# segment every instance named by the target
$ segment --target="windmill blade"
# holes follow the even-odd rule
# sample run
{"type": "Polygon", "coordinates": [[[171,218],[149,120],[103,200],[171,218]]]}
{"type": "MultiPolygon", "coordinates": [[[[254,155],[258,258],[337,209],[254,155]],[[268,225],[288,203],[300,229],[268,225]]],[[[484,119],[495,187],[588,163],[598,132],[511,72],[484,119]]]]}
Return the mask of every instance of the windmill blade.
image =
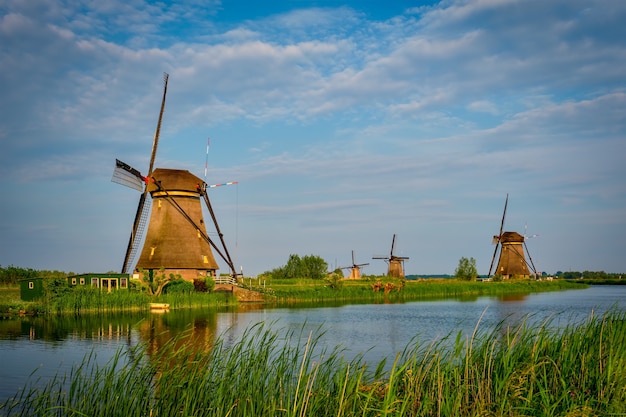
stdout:
{"type": "Polygon", "coordinates": [[[124,260],[122,268],[122,273],[130,273],[129,269],[139,246],[144,229],[148,219],[148,215],[150,207],[150,202],[146,199],[146,195],[144,192],[140,197],[135,217],[124,260]]]}
{"type": "Polygon", "coordinates": [[[507,208],[508,204],[508,194],[507,192],[503,214],[502,216],[500,230],[498,236],[494,236],[493,240],[495,243],[494,253],[493,254],[488,275],[488,279],[491,275],[491,273],[498,249],[498,248],[501,244],[501,242],[506,213],[507,208]]]}
{"type": "Polygon", "coordinates": [[[158,146],[158,142],[160,134],[160,131],[166,98],[168,79],[170,74],[164,73],[164,86],[161,106],[158,121],[157,126],[154,137],[153,144],[148,173],[148,178],[152,175],[154,164],[155,159],[158,146]]]}
{"type": "Polygon", "coordinates": [[[491,273],[496,256],[497,252],[500,243],[499,240],[496,244],[493,255],[489,270],[488,277],[487,277],[488,279],[491,275],[491,273]]]}
{"type": "MultiPolygon", "coordinates": [[[[138,205],[132,230],[125,256],[122,269],[122,273],[126,273],[127,269],[141,239],[138,239],[138,232],[141,225],[145,225],[147,218],[145,214],[145,205],[148,192],[148,187],[143,187],[143,193],[140,198],[138,205]]],[[[164,72],[164,87],[162,101],[157,126],[154,137],[152,150],[147,178],[150,178],[152,174],[155,160],[164,109],[167,90],[167,86],[169,75],[164,72]]],[[[135,170],[123,162],[119,169],[126,171],[130,174],[135,175],[135,170]],[[131,169],[126,169],[126,167],[131,169]]],[[[145,179],[139,174],[143,181],[145,179]]],[[[116,161],[116,170],[118,165],[116,161]]]]}
{"type": "Polygon", "coordinates": [[[524,231],[523,238],[524,236],[524,241],[528,239],[534,238],[539,236],[539,234],[535,234],[529,235],[527,233],[527,223],[525,223],[524,231]]]}
{"type": "Polygon", "coordinates": [[[233,181],[231,182],[223,183],[219,184],[207,185],[207,188],[214,188],[222,186],[235,185],[239,183],[237,181],[233,181]]]}
{"type": "Polygon", "coordinates": [[[527,246],[525,242],[523,244],[529,259],[530,262],[531,263],[526,265],[530,265],[535,276],[537,275],[537,271],[527,246]]]}
{"type": "Polygon", "coordinates": [[[505,203],[503,214],[502,216],[500,229],[498,237],[499,237],[500,240],[503,232],[503,228],[505,220],[506,212],[508,204],[508,194],[507,192],[505,203]]]}
{"type": "Polygon", "coordinates": [[[390,258],[393,257],[394,248],[395,246],[396,234],[394,234],[392,240],[391,250],[390,254],[390,258]]]}
{"type": "Polygon", "coordinates": [[[111,181],[128,187],[136,190],[142,192],[144,189],[144,178],[139,171],[133,168],[129,165],[117,159],[116,160],[116,165],[114,169],[113,174],[111,181]]]}

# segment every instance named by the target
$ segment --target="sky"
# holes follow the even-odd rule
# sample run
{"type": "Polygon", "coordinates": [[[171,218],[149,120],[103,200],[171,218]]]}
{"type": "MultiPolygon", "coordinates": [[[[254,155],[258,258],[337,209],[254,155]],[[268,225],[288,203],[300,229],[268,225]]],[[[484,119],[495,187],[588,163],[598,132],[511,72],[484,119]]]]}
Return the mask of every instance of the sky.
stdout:
{"type": "MultiPolygon", "coordinates": [[[[528,251],[538,272],[585,271],[626,272],[626,22],[626,2],[607,0],[444,0],[440,1],[318,0],[192,0],[187,2],[128,0],[0,0],[0,265],[78,273],[120,271],[140,193],[110,181],[116,158],[146,173],[163,93],[163,73],[170,75],[155,167],[187,169],[210,184],[235,181],[239,184],[209,189],[209,195],[235,267],[249,277],[285,265],[291,254],[320,256],[333,268],[352,265],[351,252],[366,274],[384,274],[388,265],[376,256],[389,254],[395,233],[394,255],[407,257],[405,274],[453,274],[461,257],[475,258],[479,274],[488,274],[507,194],[509,198],[504,230],[539,236],[527,240],[528,251]]],[[[219,258],[220,272],[230,272],[219,258]]]]}

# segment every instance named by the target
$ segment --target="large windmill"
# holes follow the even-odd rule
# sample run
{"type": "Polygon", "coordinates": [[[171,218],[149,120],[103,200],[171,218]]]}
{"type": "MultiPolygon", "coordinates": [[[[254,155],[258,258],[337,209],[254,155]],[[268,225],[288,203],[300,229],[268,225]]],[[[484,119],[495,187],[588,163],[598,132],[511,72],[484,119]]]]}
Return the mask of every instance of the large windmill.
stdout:
{"type": "Polygon", "coordinates": [[[389,256],[373,256],[373,259],[384,259],[388,264],[388,271],[387,275],[394,277],[403,278],[405,277],[404,268],[404,261],[409,259],[408,257],[396,256],[394,254],[396,236],[394,233],[392,240],[391,248],[389,256]]]}
{"type": "Polygon", "coordinates": [[[352,265],[344,267],[339,268],[342,269],[350,269],[350,274],[349,279],[360,279],[361,277],[361,273],[360,271],[363,266],[369,265],[369,263],[357,264],[356,265],[354,251],[353,249],[352,254],[352,265]]]}
{"type": "Polygon", "coordinates": [[[518,232],[503,231],[508,201],[508,195],[507,193],[499,234],[493,237],[492,243],[495,244],[495,247],[488,275],[490,277],[498,250],[500,248],[500,253],[498,263],[494,274],[502,276],[503,280],[516,276],[527,278],[531,276],[529,268],[529,265],[536,276],[536,270],[529,254],[528,256],[529,262],[526,259],[524,248],[528,254],[528,249],[525,242],[528,236],[519,234],[518,232]]]}
{"type": "Polygon", "coordinates": [[[144,270],[151,274],[162,269],[166,275],[177,274],[188,280],[209,276],[215,277],[218,268],[212,249],[224,260],[230,269],[232,277],[236,275],[233,263],[227,249],[208,196],[206,183],[186,170],[159,168],[154,169],[154,165],[158,143],[167,90],[168,74],[164,74],[164,85],[162,101],[147,174],[143,176],[139,171],[117,159],[112,181],[142,191],[138,205],[122,268],[122,273],[131,273],[134,258],[141,248],[139,259],[137,260],[135,270],[144,270]],[[210,214],[221,245],[219,248],[208,235],[202,212],[202,200],[210,214]]]}

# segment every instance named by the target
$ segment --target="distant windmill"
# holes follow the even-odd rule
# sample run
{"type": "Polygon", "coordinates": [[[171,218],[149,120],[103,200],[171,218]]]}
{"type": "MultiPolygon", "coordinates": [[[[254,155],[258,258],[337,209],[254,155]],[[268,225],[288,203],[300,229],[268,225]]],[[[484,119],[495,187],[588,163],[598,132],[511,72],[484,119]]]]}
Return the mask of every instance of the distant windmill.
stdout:
{"type": "Polygon", "coordinates": [[[356,265],[354,251],[353,249],[352,254],[352,266],[340,267],[340,269],[349,269],[351,270],[350,274],[349,279],[360,279],[361,277],[361,273],[360,271],[363,266],[369,265],[369,263],[357,264],[356,265]]]}
{"type": "Polygon", "coordinates": [[[501,276],[506,279],[516,276],[528,278],[530,276],[529,265],[532,269],[536,276],[536,270],[529,255],[528,254],[529,262],[526,261],[524,250],[528,251],[525,241],[528,238],[534,237],[538,235],[529,236],[523,235],[516,232],[503,232],[504,225],[508,201],[508,195],[507,193],[499,234],[493,237],[492,242],[495,246],[493,255],[488,275],[490,278],[495,259],[499,248],[500,250],[499,260],[497,265],[495,274],[501,276]]]}
{"type": "Polygon", "coordinates": [[[388,264],[388,270],[387,275],[392,277],[405,278],[404,267],[404,261],[410,259],[407,257],[403,257],[395,256],[394,252],[396,236],[394,233],[392,240],[391,248],[389,256],[382,256],[384,255],[375,256],[371,259],[384,259],[388,264]]]}
{"type": "Polygon", "coordinates": [[[138,205],[122,268],[122,273],[130,273],[135,255],[143,245],[135,270],[143,269],[151,274],[162,269],[165,274],[178,274],[187,280],[205,276],[215,277],[218,265],[214,257],[212,249],[227,263],[233,277],[237,274],[227,249],[207,194],[208,184],[186,170],[159,168],[153,169],[156,155],[167,90],[168,74],[164,74],[164,86],[162,102],[147,175],[143,177],[140,172],[117,159],[112,181],[142,191],[138,205]],[[201,201],[205,202],[221,244],[221,248],[209,237],[203,217],[201,201]],[[143,233],[147,225],[147,233],[143,239],[143,233]],[[151,198],[146,198],[149,193],[151,198]]]}

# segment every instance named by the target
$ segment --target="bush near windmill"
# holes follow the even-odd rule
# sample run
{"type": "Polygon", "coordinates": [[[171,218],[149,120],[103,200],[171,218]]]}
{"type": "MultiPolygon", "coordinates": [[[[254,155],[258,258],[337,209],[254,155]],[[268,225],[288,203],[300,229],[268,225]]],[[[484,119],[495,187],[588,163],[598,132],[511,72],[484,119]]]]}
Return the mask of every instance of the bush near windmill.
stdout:
{"type": "Polygon", "coordinates": [[[455,278],[460,280],[467,281],[474,281],[477,279],[478,275],[476,264],[476,260],[472,257],[470,258],[462,257],[459,261],[457,269],[455,271],[455,278]]]}

